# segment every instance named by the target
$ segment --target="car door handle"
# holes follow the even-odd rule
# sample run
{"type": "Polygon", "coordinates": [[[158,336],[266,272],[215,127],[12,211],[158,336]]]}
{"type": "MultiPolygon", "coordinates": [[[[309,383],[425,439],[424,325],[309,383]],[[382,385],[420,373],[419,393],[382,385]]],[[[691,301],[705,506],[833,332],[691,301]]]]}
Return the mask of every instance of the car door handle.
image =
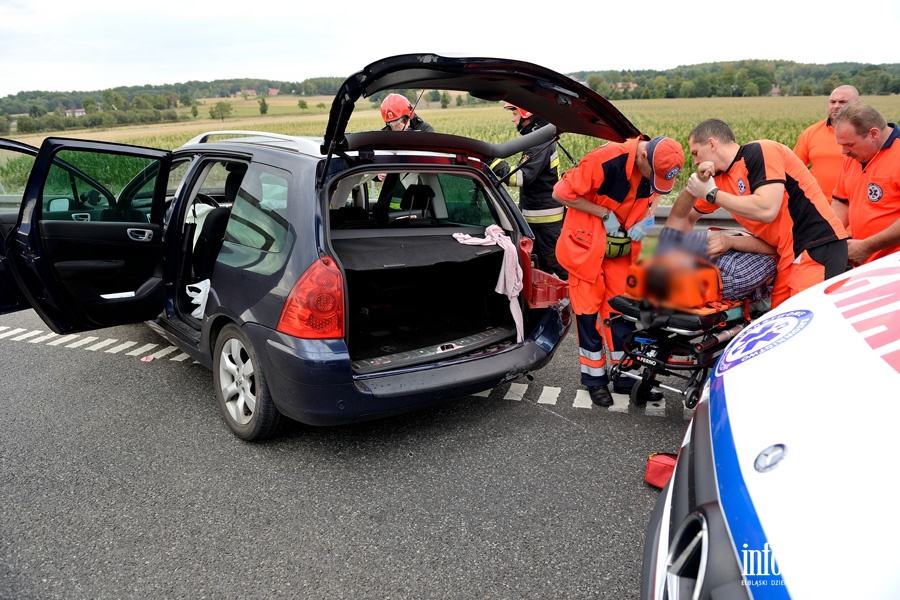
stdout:
{"type": "Polygon", "coordinates": [[[83,222],[90,221],[91,217],[90,213],[72,213],[71,218],[76,221],[83,222]]]}
{"type": "Polygon", "coordinates": [[[129,238],[136,241],[140,241],[144,242],[151,241],[153,237],[153,232],[152,230],[133,228],[127,229],[127,234],[129,238]]]}

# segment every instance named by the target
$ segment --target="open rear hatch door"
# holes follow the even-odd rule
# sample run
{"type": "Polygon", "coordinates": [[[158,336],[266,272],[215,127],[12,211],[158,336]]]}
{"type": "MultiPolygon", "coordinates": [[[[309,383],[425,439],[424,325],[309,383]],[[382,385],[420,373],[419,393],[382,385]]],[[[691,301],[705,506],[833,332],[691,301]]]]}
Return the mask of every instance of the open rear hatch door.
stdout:
{"type": "Polygon", "coordinates": [[[535,64],[510,59],[445,57],[432,54],[408,54],[385,58],[371,64],[347,79],[336,96],[332,106],[322,149],[325,154],[341,151],[364,148],[401,149],[405,147],[454,153],[459,152],[478,157],[507,157],[522,150],[518,144],[509,143],[498,146],[463,137],[437,133],[380,131],[347,134],[346,128],[357,100],[387,89],[438,89],[462,91],[482,100],[510,102],[535,114],[553,125],[557,134],[570,133],[590,136],[616,142],[639,135],[640,131],[611,103],[589,88],[567,76],[535,64]]]}

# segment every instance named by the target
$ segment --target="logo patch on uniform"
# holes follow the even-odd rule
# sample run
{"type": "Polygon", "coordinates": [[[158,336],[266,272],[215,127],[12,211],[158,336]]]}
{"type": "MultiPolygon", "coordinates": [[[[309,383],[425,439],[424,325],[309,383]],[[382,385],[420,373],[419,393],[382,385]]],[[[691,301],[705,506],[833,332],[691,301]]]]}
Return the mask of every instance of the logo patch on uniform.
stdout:
{"type": "Polygon", "coordinates": [[[680,167],[673,167],[665,176],[665,180],[670,180],[674,178],[678,173],[680,171],[680,167]]]}
{"type": "Polygon", "coordinates": [[[782,344],[801,332],[811,321],[813,317],[813,312],[806,310],[795,310],[755,322],[741,332],[727,348],[716,367],[716,375],[720,375],[726,371],[782,344]]]}
{"type": "Polygon", "coordinates": [[[738,193],[739,195],[743,195],[746,191],[747,190],[747,186],[743,179],[739,177],[737,184],[738,193]]]}
{"type": "Polygon", "coordinates": [[[869,183],[867,191],[867,197],[870,202],[877,202],[881,200],[883,196],[883,192],[882,188],[878,185],[874,183],[869,183]]]}

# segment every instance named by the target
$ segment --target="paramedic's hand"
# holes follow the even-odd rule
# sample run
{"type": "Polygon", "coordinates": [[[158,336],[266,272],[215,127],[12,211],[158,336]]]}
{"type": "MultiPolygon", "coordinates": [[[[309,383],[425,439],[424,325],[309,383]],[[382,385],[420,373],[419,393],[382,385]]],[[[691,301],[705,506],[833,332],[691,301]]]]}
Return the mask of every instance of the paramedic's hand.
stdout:
{"type": "Polygon", "coordinates": [[[646,232],[644,228],[644,221],[639,221],[632,226],[627,232],[628,236],[632,240],[636,242],[640,242],[646,236],[646,232]]]}
{"type": "Polygon", "coordinates": [[[706,181],[702,181],[700,177],[697,173],[693,173],[690,177],[687,184],[686,189],[690,194],[696,198],[704,199],[710,190],[715,187],[715,180],[709,176],[706,181]]]}
{"type": "Polygon", "coordinates": [[[712,177],[715,173],[714,164],[710,161],[705,161],[700,163],[697,167],[697,174],[701,181],[705,182],[712,177]]]}
{"type": "Polygon", "coordinates": [[[620,225],[618,220],[613,212],[609,212],[607,216],[604,219],[604,226],[608,237],[609,236],[617,236],[619,231],[620,225]]]}
{"type": "Polygon", "coordinates": [[[707,254],[711,259],[715,259],[731,249],[730,240],[731,242],[731,236],[722,234],[708,234],[707,239],[707,254]]]}

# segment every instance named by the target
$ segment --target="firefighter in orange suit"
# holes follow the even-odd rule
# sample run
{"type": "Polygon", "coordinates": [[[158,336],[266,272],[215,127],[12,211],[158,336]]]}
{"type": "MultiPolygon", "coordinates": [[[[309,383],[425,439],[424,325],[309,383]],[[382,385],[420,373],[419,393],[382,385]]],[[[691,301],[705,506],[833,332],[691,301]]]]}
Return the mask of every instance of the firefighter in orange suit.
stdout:
{"type": "MultiPolygon", "coordinates": [[[[577,324],[581,381],[595,404],[606,408],[614,403],[609,389],[608,368],[600,320],[611,316],[608,299],[624,292],[627,267],[638,259],[647,219],[654,213],[657,195],[669,193],[684,162],[684,150],[676,141],[666,137],[650,138],[643,136],[620,143],[610,143],[588,153],[576,167],[566,172],[554,188],[553,198],[567,208],[561,234],[557,243],[557,259],[569,273],[569,292],[577,324]],[[608,235],[631,238],[631,252],[619,258],[606,258],[608,235]]],[[[614,330],[606,333],[606,343],[612,350],[610,358],[614,361],[621,357],[621,342],[627,333],[617,328],[629,326],[618,319],[614,330]]],[[[627,379],[614,383],[614,390],[626,392],[634,381],[627,379]]]]}

